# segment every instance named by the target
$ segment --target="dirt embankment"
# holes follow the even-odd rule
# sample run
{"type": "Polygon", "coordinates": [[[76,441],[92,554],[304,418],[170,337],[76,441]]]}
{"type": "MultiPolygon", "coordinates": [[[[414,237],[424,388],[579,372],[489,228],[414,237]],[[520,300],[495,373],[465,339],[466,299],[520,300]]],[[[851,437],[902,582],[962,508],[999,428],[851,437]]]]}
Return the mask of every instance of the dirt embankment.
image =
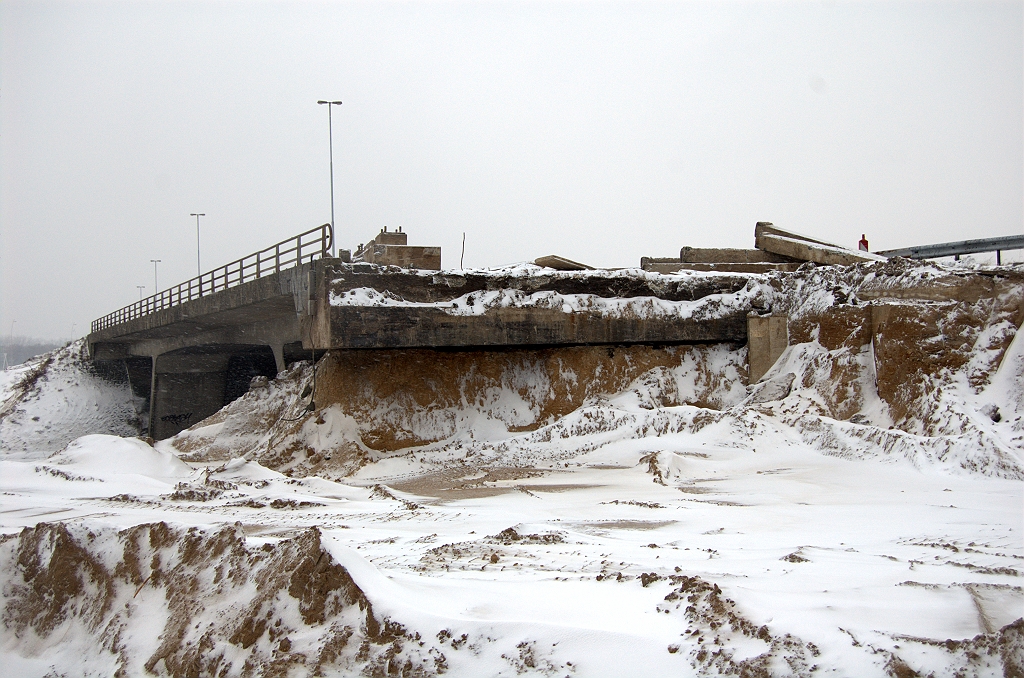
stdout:
{"type": "Polygon", "coordinates": [[[1024,319],[1024,272],[1008,268],[999,272],[956,271],[929,263],[900,259],[882,263],[843,268],[823,267],[771,279],[773,310],[789,316],[790,346],[813,345],[818,351],[806,360],[799,385],[816,391],[821,414],[846,421],[861,411],[872,397],[877,396],[884,404],[893,426],[909,433],[930,436],[960,434],[969,423],[949,402],[952,391],[964,387],[976,395],[989,385],[1024,319]]]}
{"type": "MultiPolygon", "coordinates": [[[[111,660],[114,676],[158,674],[180,677],[228,675],[286,676],[298,666],[310,676],[340,671],[370,675],[428,676],[444,670],[444,655],[392,620],[376,615],[369,600],[344,568],[321,546],[320,531],[312,527],[294,538],[256,548],[247,545],[239,527],[226,527],[214,532],[170,527],[164,523],[140,525],[123,531],[91,531],[81,527],[58,523],[38,525],[0,540],[0,570],[5,571],[4,644],[29,642],[49,648],[61,644],[82,645],[82,656],[96,661],[111,660]],[[105,652],[95,652],[97,642],[105,652]]],[[[83,673],[100,668],[83,666],[83,673]]]]}
{"type": "Polygon", "coordinates": [[[484,432],[501,437],[540,428],[576,410],[592,398],[619,393],[645,374],[659,383],[655,407],[688,404],[717,410],[737,402],[746,392],[745,348],[725,345],[696,345],[671,347],[576,347],[498,351],[332,351],[318,363],[315,392],[310,368],[297,369],[269,384],[259,383],[253,391],[210,418],[175,438],[172,444],[190,460],[217,460],[247,454],[266,466],[298,475],[317,474],[335,478],[353,472],[375,452],[388,452],[425,445],[460,435],[477,436],[484,432]],[[302,412],[311,397],[317,413],[302,412]]]}
{"type": "Polygon", "coordinates": [[[581,407],[590,397],[621,392],[640,376],[654,369],[686,369],[690,377],[689,388],[673,384],[665,391],[662,406],[685,404],[720,409],[731,382],[745,379],[744,358],[740,351],[730,356],[727,349],[703,346],[663,347],[635,346],[627,347],[577,347],[506,351],[443,352],[424,350],[408,351],[399,356],[392,352],[337,351],[327,355],[316,394],[317,403],[338,405],[358,422],[362,440],[369,448],[388,451],[434,442],[454,435],[458,424],[449,414],[458,410],[473,410],[501,423],[511,433],[534,430],[581,407]],[[721,365],[710,364],[712,354],[720,358],[721,365]]]}

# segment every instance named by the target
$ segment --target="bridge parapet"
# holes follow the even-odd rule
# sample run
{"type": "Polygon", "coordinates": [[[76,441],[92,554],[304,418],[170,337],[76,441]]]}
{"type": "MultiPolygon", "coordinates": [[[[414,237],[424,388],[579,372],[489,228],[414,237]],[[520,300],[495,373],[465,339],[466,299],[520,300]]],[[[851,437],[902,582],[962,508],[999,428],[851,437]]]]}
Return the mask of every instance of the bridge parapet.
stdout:
{"type": "Polygon", "coordinates": [[[323,258],[330,252],[333,234],[330,224],[324,224],[203,274],[113,312],[92,322],[90,332],[94,333],[231,288],[295,267],[308,259],[323,258]]]}

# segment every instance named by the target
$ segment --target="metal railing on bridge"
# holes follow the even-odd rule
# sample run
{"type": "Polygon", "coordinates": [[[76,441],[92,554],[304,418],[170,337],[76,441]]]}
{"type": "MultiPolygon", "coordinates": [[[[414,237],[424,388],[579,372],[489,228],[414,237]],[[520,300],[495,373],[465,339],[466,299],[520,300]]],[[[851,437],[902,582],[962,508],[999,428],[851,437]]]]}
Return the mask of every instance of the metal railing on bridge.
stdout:
{"type": "Polygon", "coordinates": [[[324,224],[203,274],[111,313],[92,322],[91,333],[185,303],[298,265],[305,259],[328,256],[334,234],[330,224],[324,224]]]}

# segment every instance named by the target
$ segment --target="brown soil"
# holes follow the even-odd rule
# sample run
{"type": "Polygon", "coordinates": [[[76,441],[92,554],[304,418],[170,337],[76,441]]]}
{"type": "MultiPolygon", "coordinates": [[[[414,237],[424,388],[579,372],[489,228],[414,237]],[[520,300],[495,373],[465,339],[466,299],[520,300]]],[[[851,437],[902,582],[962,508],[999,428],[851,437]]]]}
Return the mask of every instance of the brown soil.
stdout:
{"type": "MultiPolygon", "coordinates": [[[[331,351],[325,360],[314,397],[319,407],[337,404],[358,423],[362,443],[375,450],[389,451],[436,442],[454,434],[459,426],[451,410],[475,408],[503,421],[511,432],[534,430],[579,408],[587,398],[621,391],[641,375],[656,367],[677,368],[689,354],[697,356],[698,381],[705,389],[698,402],[685,404],[716,405],[715,393],[724,377],[708,370],[699,355],[708,349],[702,346],[667,347],[635,346],[627,347],[577,347],[499,351],[331,351]],[[529,409],[512,414],[501,409],[496,400],[500,389],[515,392],[529,409]]],[[[668,394],[663,405],[676,405],[678,394],[668,394]]]]}
{"type": "Polygon", "coordinates": [[[16,639],[31,633],[43,639],[78,626],[119,659],[118,676],[137,675],[142,671],[180,677],[227,675],[286,675],[298,668],[310,675],[341,672],[348,674],[426,676],[436,673],[431,651],[395,621],[375,615],[369,601],[347,571],[320,546],[320,531],[313,527],[288,540],[249,549],[239,525],[214,532],[177,529],[160,522],[117,532],[95,533],[61,524],[41,524],[0,541],[0,558],[8,575],[3,622],[16,639]],[[157,649],[148,657],[136,657],[122,636],[138,613],[165,615],[157,649]],[[301,618],[301,628],[292,628],[286,620],[301,618]],[[312,634],[305,629],[319,627],[323,630],[312,634]]]}

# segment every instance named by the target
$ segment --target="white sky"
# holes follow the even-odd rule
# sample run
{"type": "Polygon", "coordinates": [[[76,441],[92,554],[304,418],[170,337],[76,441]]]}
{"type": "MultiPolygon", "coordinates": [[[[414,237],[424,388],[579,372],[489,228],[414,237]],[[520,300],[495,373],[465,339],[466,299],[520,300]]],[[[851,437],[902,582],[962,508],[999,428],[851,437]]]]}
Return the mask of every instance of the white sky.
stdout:
{"type": "Polygon", "coordinates": [[[203,269],[222,264],[330,220],[327,112],[316,99],[343,99],[334,112],[336,206],[339,246],[352,248],[386,226],[409,231],[411,244],[442,245],[444,267],[458,267],[462,233],[466,231],[466,266],[493,266],[555,253],[595,265],[636,266],[641,256],[676,256],[682,245],[750,247],[758,219],[854,247],[863,232],[874,249],[1021,233],[1024,226],[1024,23],[1021,2],[561,3],[54,2],[3,0],[0,14],[0,333],[56,338],[85,334],[91,320],[138,299],[137,284],[152,294],[154,258],[162,289],[196,274],[195,211],[201,211],[203,269]]]}

